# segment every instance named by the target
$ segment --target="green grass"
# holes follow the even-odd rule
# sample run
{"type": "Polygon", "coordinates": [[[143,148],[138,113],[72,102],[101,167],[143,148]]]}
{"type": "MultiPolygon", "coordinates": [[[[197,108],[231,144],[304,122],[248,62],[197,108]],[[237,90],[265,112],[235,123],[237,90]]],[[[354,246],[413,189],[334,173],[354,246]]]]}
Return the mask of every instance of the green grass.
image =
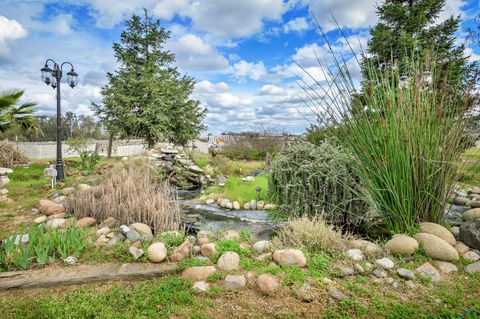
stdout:
{"type": "Polygon", "coordinates": [[[257,200],[258,196],[256,189],[259,185],[262,189],[260,195],[261,199],[268,203],[270,202],[270,198],[267,193],[267,189],[268,181],[267,177],[263,175],[259,175],[251,182],[243,182],[241,176],[230,176],[227,181],[224,187],[215,187],[213,191],[215,193],[220,194],[224,197],[232,201],[238,201],[242,206],[253,199],[257,200]]]}
{"type": "Polygon", "coordinates": [[[192,159],[193,163],[203,169],[204,168],[212,162],[212,158],[210,154],[208,153],[204,153],[192,151],[188,153],[192,159]]]}
{"type": "Polygon", "coordinates": [[[126,283],[111,285],[105,290],[98,291],[91,288],[83,289],[58,297],[52,294],[43,294],[34,298],[18,298],[0,301],[0,318],[30,318],[34,319],[49,318],[169,318],[171,314],[188,315],[189,318],[206,318],[201,313],[205,303],[200,301],[190,289],[191,283],[176,276],[171,276],[157,280],[152,280],[131,285],[126,283]]]}
{"type": "Polygon", "coordinates": [[[462,164],[460,164],[461,168],[461,173],[459,177],[459,181],[467,185],[476,186],[480,185],[480,148],[473,147],[465,151],[461,156],[462,160],[462,164]]]}

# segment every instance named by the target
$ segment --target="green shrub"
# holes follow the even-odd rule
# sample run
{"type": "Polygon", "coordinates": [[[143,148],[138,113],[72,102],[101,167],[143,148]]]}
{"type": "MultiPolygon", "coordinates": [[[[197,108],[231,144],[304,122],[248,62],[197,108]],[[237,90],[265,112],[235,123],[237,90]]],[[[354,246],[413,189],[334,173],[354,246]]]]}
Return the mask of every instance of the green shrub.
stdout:
{"type": "Polygon", "coordinates": [[[268,132],[260,133],[253,132],[247,133],[241,136],[236,136],[231,142],[227,142],[221,149],[221,154],[233,160],[265,160],[268,154],[273,154],[281,150],[285,143],[285,139],[283,136],[268,132]]]}
{"type": "Polygon", "coordinates": [[[294,217],[322,215],[328,222],[339,226],[360,226],[368,217],[369,207],[362,198],[361,187],[357,177],[352,168],[353,157],[340,148],[325,141],[317,146],[307,142],[298,142],[291,145],[274,158],[270,172],[269,181],[269,193],[273,201],[278,204],[278,211],[286,217],[294,217]]]}

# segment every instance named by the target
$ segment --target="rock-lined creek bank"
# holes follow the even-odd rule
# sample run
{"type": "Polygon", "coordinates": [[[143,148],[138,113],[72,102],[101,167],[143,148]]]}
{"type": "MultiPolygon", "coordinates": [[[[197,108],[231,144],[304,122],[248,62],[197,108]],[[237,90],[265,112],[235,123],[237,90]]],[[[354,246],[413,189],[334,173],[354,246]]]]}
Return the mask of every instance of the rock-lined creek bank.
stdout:
{"type": "Polygon", "coordinates": [[[270,238],[277,228],[281,227],[285,224],[278,224],[274,223],[268,219],[268,212],[263,210],[230,210],[221,208],[213,204],[199,204],[193,199],[184,199],[192,197],[183,193],[179,193],[180,204],[182,211],[182,220],[188,231],[192,233],[195,233],[201,230],[210,230],[214,231],[222,229],[232,229],[240,231],[244,229],[248,230],[257,237],[264,239],[270,238]]]}

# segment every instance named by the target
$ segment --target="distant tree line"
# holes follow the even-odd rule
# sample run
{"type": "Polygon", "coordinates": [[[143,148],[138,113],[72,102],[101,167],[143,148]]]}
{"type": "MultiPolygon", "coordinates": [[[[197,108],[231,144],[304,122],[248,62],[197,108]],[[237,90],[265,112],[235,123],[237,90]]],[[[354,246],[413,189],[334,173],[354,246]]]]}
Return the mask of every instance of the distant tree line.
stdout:
{"type": "MultiPolygon", "coordinates": [[[[107,138],[106,130],[102,127],[101,123],[92,116],[88,115],[77,115],[72,112],[66,112],[62,117],[62,132],[61,132],[63,140],[74,139],[106,139],[107,138]]],[[[15,127],[7,131],[0,134],[0,140],[7,139],[13,141],[30,141],[34,142],[47,141],[56,141],[56,116],[37,116],[33,118],[36,128],[35,130],[27,130],[20,126],[15,127]]]]}

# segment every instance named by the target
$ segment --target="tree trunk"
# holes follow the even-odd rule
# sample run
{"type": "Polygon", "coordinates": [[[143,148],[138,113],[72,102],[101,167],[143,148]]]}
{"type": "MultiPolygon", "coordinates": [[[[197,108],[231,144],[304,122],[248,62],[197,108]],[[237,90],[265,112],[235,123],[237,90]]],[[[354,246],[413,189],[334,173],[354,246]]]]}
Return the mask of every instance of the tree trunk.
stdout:
{"type": "Polygon", "coordinates": [[[113,144],[114,134],[113,132],[109,132],[109,138],[107,150],[107,157],[110,158],[111,158],[113,144]]]}

